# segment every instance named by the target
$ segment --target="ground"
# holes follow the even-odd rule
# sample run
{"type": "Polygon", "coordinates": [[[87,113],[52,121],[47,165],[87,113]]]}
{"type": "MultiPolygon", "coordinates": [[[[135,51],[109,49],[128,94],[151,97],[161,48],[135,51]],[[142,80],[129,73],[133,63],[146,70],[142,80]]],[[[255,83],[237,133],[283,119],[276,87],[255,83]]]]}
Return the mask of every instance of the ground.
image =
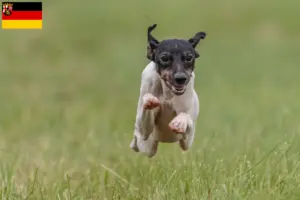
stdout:
{"type": "Polygon", "coordinates": [[[281,1],[245,1],[231,0],[174,2],[170,0],[101,2],[93,0],[89,3],[76,0],[60,1],[55,0],[43,3],[43,29],[39,31],[29,30],[1,30],[0,72],[0,199],[150,199],[154,200],[167,199],[226,199],[233,200],[237,199],[262,200],[272,199],[297,200],[300,195],[300,163],[299,146],[300,122],[299,63],[300,28],[298,23],[300,2],[291,0],[281,1]],[[153,34],[158,39],[173,37],[189,38],[199,31],[207,31],[207,38],[202,41],[198,49],[201,55],[196,65],[196,81],[195,86],[201,105],[194,144],[188,152],[182,152],[177,144],[166,144],[160,145],[156,156],[150,159],[132,151],[129,147],[132,138],[141,74],[148,61],[146,57],[146,29],[153,23],[159,24],[153,34]]]}

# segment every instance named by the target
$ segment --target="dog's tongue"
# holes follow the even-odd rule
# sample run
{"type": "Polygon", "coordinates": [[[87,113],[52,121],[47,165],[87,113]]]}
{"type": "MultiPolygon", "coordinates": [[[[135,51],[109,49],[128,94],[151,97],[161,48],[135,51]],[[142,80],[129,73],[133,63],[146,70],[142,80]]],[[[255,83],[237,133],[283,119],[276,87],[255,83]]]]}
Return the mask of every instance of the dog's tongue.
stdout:
{"type": "Polygon", "coordinates": [[[185,85],[179,85],[174,88],[181,90],[185,88],[185,85]]]}

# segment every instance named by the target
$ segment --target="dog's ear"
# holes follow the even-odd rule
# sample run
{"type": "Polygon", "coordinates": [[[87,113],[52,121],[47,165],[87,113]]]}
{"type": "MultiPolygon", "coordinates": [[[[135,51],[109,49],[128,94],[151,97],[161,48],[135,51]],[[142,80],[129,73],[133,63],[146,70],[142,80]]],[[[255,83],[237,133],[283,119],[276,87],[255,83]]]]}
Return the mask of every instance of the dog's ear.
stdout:
{"type": "Polygon", "coordinates": [[[194,37],[193,37],[188,40],[192,45],[194,49],[198,44],[201,39],[205,39],[206,35],[206,33],[204,32],[200,32],[196,33],[194,37]]]}
{"type": "Polygon", "coordinates": [[[155,28],[156,28],[157,24],[153,24],[152,26],[148,27],[147,35],[148,39],[147,52],[147,58],[150,60],[154,61],[155,59],[155,50],[157,46],[159,43],[159,41],[152,36],[151,33],[155,28]]]}

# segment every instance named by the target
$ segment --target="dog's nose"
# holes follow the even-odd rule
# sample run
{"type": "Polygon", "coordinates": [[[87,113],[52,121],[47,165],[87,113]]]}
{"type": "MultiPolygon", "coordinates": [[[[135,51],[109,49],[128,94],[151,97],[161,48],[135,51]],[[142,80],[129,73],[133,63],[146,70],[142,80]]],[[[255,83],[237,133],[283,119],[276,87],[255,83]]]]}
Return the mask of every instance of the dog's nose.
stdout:
{"type": "Polygon", "coordinates": [[[181,85],[185,83],[187,79],[186,75],[182,72],[179,72],[175,74],[174,77],[175,81],[177,84],[181,85]]]}

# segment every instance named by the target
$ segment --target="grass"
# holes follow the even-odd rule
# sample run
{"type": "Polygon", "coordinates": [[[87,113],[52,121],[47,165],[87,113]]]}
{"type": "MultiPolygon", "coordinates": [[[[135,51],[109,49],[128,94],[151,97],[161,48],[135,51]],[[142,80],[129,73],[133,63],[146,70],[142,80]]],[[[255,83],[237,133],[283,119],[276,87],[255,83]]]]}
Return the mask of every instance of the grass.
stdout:
{"type": "Polygon", "coordinates": [[[92,0],[84,11],[82,1],[44,1],[44,26],[42,31],[17,31],[1,30],[0,73],[0,199],[136,199],[193,199],[197,200],[238,199],[258,200],[263,199],[300,200],[300,164],[299,145],[300,125],[299,62],[300,29],[298,23],[299,15],[299,1],[259,1],[200,1],[177,2],[169,0],[137,1],[138,0],[104,2],[92,0]],[[146,49],[146,27],[156,22],[159,27],[152,33],[159,39],[176,36],[188,38],[198,31],[206,31],[208,36],[198,49],[202,55],[196,66],[196,89],[199,95],[201,106],[195,141],[192,148],[184,154],[176,144],[161,144],[157,156],[150,159],[134,152],[128,147],[132,137],[141,72],[148,61],[145,57],[146,49]]]}

